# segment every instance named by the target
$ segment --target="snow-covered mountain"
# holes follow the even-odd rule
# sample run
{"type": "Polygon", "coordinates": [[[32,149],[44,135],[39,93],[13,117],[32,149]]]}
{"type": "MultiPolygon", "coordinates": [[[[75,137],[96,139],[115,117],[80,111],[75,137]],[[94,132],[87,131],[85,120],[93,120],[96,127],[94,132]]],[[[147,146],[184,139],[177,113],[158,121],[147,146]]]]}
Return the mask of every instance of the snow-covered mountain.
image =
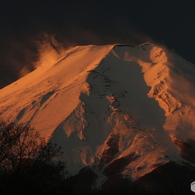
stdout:
{"type": "Polygon", "coordinates": [[[157,167],[171,161],[179,163],[195,163],[195,159],[192,154],[195,148],[195,125],[194,121],[195,109],[195,67],[171,51],[149,43],[145,43],[136,47],[128,45],[82,46],[76,46],[65,51],[62,56],[56,63],[39,67],[34,71],[8,86],[0,90],[0,119],[30,124],[38,130],[46,139],[62,146],[69,171],[74,174],[84,167],[89,166],[98,176],[96,183],[98,187],[111,176],[115,177],[128,178],[135,180],[149,173],[157,167]]]}

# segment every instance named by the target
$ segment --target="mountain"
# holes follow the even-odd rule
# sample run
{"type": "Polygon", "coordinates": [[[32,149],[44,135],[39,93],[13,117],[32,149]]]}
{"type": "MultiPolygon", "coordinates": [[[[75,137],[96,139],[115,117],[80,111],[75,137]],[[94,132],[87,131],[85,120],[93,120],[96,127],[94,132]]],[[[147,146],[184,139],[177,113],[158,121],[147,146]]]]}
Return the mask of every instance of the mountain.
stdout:
{"type": "Polygon", "coordinates": [[[65,51],[57,62],[39,67],[32,72],[13,83],[0,90],[0,119],[33,125],[47,140],[62,146],[68,169],[72,174],[77,174],[83,167],[89,167],[97,176],[94,186],[100,187],[107,181],[112,181],[126,178],[135,181],[151,172],[157,168],[170,162],[174,162],[180,165],[187,164],[193,167],[195,163],[195,125],[194,121],[195,109],[195,66],[168,49],[148,43],[137,46],[125,45],[113,45],[97,46],[93,45],[73,47],[65,51]]]}

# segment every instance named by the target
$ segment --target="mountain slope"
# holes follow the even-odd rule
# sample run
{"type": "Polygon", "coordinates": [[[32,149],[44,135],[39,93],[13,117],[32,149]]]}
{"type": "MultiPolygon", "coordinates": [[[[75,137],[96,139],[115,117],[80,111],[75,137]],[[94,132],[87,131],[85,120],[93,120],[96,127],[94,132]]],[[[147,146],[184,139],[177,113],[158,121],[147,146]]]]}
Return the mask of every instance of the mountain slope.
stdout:
{"type": "Polygon", "coordinates": [[[63,147],[69,171],[75,174],[85,166],[90,166],[97,175],[96,185],[100,186],[109,176],[127,178],[135,180],[150,172],[159,166],[171,161],[180,163],[187,162],[193,163],[195,158],[191,154],[194,150],[189,150],[186,144],[194,146],[195,135],[193,119],[194,113],[194,78],[195,68],[190,64],[170,51],[151,44],[147,43],[136,47],[120,45],[94,46],[78,46],[67,50],[55,64],[39,68],[19,80],[0,90],[0,118],[22,123],[29,123],[41,132],[42,136],[53,142],[57,143],[63,147]]]}

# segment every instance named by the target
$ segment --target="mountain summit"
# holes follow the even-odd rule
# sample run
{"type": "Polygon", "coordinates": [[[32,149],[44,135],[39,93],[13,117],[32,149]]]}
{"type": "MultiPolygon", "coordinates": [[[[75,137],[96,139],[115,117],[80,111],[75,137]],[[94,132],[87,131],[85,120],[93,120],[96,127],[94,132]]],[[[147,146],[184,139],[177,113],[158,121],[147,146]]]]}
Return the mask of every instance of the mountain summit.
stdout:
{"type": "Polygon", "coordinates": [[[192,154],[195,149],[195,125],[194,121],[195,109],[195,77],[195,66],[188,62],[171,51],[149,43],[136,46],[127,45],[83,46],[76,46],[65,51],[62,56],[56,63],[46,66],[42,66],[10,85],[0,90],[0,119],[33,125],[48,141],[54,142],[62,146],[69,171],[74,174],[78,173],[83,167],[88,166],[98,175],[95,185],[99,186],[112,176],[135,180],[149,173],[159,166],[172,161],[180,164],[187,163],[194,165],[195,158],[192,154]]]}

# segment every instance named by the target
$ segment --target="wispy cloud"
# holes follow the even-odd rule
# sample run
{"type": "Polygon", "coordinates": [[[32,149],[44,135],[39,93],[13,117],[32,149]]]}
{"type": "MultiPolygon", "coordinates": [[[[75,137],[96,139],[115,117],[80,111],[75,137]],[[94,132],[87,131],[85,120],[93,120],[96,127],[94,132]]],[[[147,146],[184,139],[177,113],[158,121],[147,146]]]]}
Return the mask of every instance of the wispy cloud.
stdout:
{"type": "Polygon", "coordinates": [[[34,68],[36,68],[40,66],[46,66],[51,64],[55,62],[60,57],[62,53],[65,49],[62,43],[60,43],[56,40],[55,35],[52,35],[44,33],[40,36],[43,37],[38,41],[36,41],[37,51],[37,55],[36,53],[37,59],[33,64],[34,68]]]}

